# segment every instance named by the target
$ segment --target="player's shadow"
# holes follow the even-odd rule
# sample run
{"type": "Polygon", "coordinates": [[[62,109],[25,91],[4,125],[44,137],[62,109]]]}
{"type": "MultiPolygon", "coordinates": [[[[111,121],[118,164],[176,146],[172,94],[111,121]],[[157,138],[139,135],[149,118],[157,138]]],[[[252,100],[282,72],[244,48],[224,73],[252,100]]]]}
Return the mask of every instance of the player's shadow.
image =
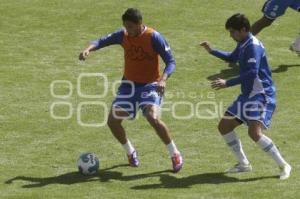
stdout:
{"type": "Polygon", "coordinates": [[[58,176],[48,177],[43,178],[35,177],[18,176],[8,180],[4,183],[9,184],[10,184],[17,180],[26,181],[30,182],[30,184],[23,185],[22,187],[25,188],[43,187],[52,184],[58,184],[71,185],[73,184],[87,182],[99,180],[98,177],[102,181],[106,181],[109,179],[107,178],[112,178],[116,179],[121,178],[122,174],[122,173],[115,171],[109,171],[112,169],[125,166],[129,166],[124,164],[125,165],[117,165],[100,171],[98,174],[94,175],[83,175],[78,172],[71,172],[63,174],[58,176]]]}
{"type": "Polygon", "coordinates": [[[218,78],[224,79],[228,79],[233,77],[239,75],[239,70],[240,72],[239,66],[235,63],[228,63],[228,68],[226,69],[222,69],[219,73],[208,76],[207,79],[213,81],[211,80],[216,80],[218,78]]]}
{"type": "Polygon", "coordinates": [[[130,189],[142,190],[146,189],[165,188],[188,188],[193,185],[200,184],[218,184],[229,183],[248,182],[271,178],[278,178],[278,176],[269,176],[253,178],[245,179],[240,180],[240,179],[230,176],[228,176],[223,173],[204,173],[186,177],[178,178],[172,175],[168,175],[173,172],[170,170],[165,170],[148,173],[125,176],[119,171],[112,171],[112,169],[128,166],[128,164],[121,164],[108,168],[100,170],[98,174],[94,175],[86,176],[82,175],[77,172],[71,172],[56,176],[42,178],[34,177],[18,176],[8,180],[4,183],[10,184],[17,180],[26,181],[29,183],[22,186],[24,188],[35,188],[47,186],[53,184],[73,185],[73,184],[89,182],[96,181],[104,182],[108,182],[112,180],[123,181],[130,181],[153,177],[159,177],[161,183],[157,184],[152,184],[140,185],[132,187],[130,189]]]}
{"type": "Polygon", "coordinates": [[[289,68],[298,67],[300,67],[300,64],[291,64],[285,65],[287,64],[282,64],[280,65],[275,69],[272,70],[273,73],[280,73],[288,71],[289,68]]]}
{"type": "Polygon", "coordinates": [[[248,182],[266,179],[274,178],[278,178],[278,176],[268,176],[252,178],[244,179],[240,179],[230,176],[228,176],[223,173],[202,173],[204,174],[199,174],[191,176],[181,178],[177,178],[173,176],[167,175],[166,174],[160,175],[160,183],[156,184],[140,185],[132,187],[132,189],[141,190],[149,189],[168,188],[189,188],[193,185],[200,184],[216,184],[233,183],[248,182]]]}
{"type": "Polygon", "coordinates": [[[10,184],[17,180],[26,181],[30,183],[22,186],[24,188],[34,188],[41,187],[53,184],[57,184],[70,185],[74,184],[94,181],[107,182],[111,180],[126,181],[137,180],[143,178],[152,177],[160,175],[163,173],[173,172],[170,170],[166,170],[160,171],[144,174],[140,174],[129,176],[123,176],[122,172],[116,171],[110,171],[113,169],[121,167],[126,167],[129,165],[127,164],[120,164],[122,165],[117,165],[112,167],[100,170],[97,174],[93,175],[86,175],[88,176],[83,175],[78,172],[71,172],[56,176],[43,178],[35,177],[18,176],[8,180],[4,183],[9,184],[10,184]]]}

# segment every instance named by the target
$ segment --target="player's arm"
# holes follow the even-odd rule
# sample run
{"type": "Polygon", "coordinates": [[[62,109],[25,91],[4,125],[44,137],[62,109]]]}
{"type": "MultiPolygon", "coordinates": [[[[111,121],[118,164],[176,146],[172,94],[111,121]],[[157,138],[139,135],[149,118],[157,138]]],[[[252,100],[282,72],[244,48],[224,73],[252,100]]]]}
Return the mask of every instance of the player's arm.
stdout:
{"type": "Polygon", "coordinates": [[[163,60],[166,66],[165,67],[163,74],[159,80],[157,90],[159,94],[163,94],[166,85],[166,81],[173,72],[175,70],[176,64],[175,60],[171,52],[171,51],[170,47],[165,39],[162,35],[157,32],[154,32],[152,36],[152,44],[154,49],[160,56],[163,60]]]}
{"type": "Polygon", "coordinates": [[[228,87],[237,85],[242,83],[242,81],[254,79],[257,77],[260,63],[260,57],[258,53],[258,51],[254,45],[249,45],[245,50],[245,55],[244,62],[245,66],[242,66],[246,69],[244,73],[241,74],[241,75],[234,78],[230,79],[226,81],[226,86],[228,87]]]}
{"type": "Polygon", "coordinates": [[[220,79],[215,80],[211,83],[212,87],[213,88],[217,90],[237,85],[242,83],[242,81],[253,79],[255,79],[256,78],[258,74],[258,70],[260,62],[260,58],[255,47],[256,46],[250,46],[245,49],[245,55],[246,55],[244,59],[245,66],[242,66],[246,69],[244,73],[238,76],[228,80],[220,79]]]}
{"type": "Polygon", "coordinates": [[[253,35],[257,35],[261,30],[269,26],[273,23],[274,19],[270,19],[264,16],[257,21],[251,26],[251,30],[249,31],[251,31],[253,35]]]}
{"type": "Polygon", "coordinates": [[[238,58],[238,52],[237,48],[232,52],[227,52],[211,48],[210,44],[206,41],[201,43],[200,42],[200,46],[202,46],[207,52],[216,57],[228,62],[237,62],[238,58]]]}
{"type": "Polygon", "coordinates": [[[121,44],[123,39],[124,34],[124,30],[122,29],[103,37],[95,41],[91,42],[91,43],[84,51],[80,53],[79,58],[79,60],[85,60],[88,56],[91,51],[94,51],[105,47],[111,45],[117,44],[121,44]]]}

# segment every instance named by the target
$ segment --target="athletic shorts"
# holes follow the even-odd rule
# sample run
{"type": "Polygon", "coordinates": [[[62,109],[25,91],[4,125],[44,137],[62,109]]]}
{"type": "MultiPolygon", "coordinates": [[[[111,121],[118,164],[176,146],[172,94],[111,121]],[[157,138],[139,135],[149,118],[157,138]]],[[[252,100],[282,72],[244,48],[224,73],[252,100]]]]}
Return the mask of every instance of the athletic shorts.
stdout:
{"type": "Polygon", "coordinates": [[[162,101],[162,97],[158,95],[157,90],[156,92],[157,86],[157,82],[145,84],[136,83],[129,81],[125,80],[124,79],[118,89],[117,95],[115,99],[112,104],[113,107],[117,107],[121,108],[129,114],[129,119],[134,119],[136,115],[138,110],[140,109],[144,112],[144,107],[147,105],[156,105],[160,107],[162,101]]]}
{"type": "Polygon", "coordinates": [[[230,115],[234,117],[239,121],[247,125],[249,121],[258,121],[262,123],[265,128],[268,128],[270,125],[272,116],[275,110],[276,106],[275,102],[273,103],[267,101],[269,101],[264,94],[258,94],[250,98],[247,97],[242,95],[238,96],[238,97],[227,110],[226,112],[230,115]]]}
{"type": "Polygon", "coordinates": [[[289,7],[295,10],[300,11],[300,0],[269,0],[267,1],[266,1],[262,9],[262,13],[263,12],[265,17],[272,20],[276,19],[278,17],[283,15],[288,7],[289,7]]]}

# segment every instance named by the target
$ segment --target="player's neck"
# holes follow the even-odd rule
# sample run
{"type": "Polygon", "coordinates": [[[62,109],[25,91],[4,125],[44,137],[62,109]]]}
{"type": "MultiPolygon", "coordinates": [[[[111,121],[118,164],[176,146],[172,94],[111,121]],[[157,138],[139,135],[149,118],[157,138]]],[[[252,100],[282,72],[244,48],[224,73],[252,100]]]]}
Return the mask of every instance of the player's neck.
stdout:
{"type": "Polygon", "coordinates": [[[251,34],[252,33],[248,32],[244,34],[239,42],[239,43],[243,43],[248,40],[251,35],[251,34]]]}
{"type": "Polygon", "coordinates": [[[141,25],[139,31],[137,32],[136,37],[137,37],[143,34],[146,28],[146,26],[145,25],[141,25]]]}

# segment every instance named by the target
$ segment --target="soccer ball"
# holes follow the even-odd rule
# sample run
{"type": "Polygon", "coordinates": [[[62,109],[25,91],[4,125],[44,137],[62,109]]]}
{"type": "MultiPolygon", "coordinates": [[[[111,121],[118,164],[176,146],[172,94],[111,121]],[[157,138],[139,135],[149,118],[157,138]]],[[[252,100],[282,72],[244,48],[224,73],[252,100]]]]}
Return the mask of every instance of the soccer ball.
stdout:
{"type": "Polygon", "coordinates": [[[83,153],[85,154],[81,154],[77,162],[79,172],[82,174],[86,175],[90,175],[94,174],[98,171],[100,163],[99,160],[94,153],[83,153]]]}

